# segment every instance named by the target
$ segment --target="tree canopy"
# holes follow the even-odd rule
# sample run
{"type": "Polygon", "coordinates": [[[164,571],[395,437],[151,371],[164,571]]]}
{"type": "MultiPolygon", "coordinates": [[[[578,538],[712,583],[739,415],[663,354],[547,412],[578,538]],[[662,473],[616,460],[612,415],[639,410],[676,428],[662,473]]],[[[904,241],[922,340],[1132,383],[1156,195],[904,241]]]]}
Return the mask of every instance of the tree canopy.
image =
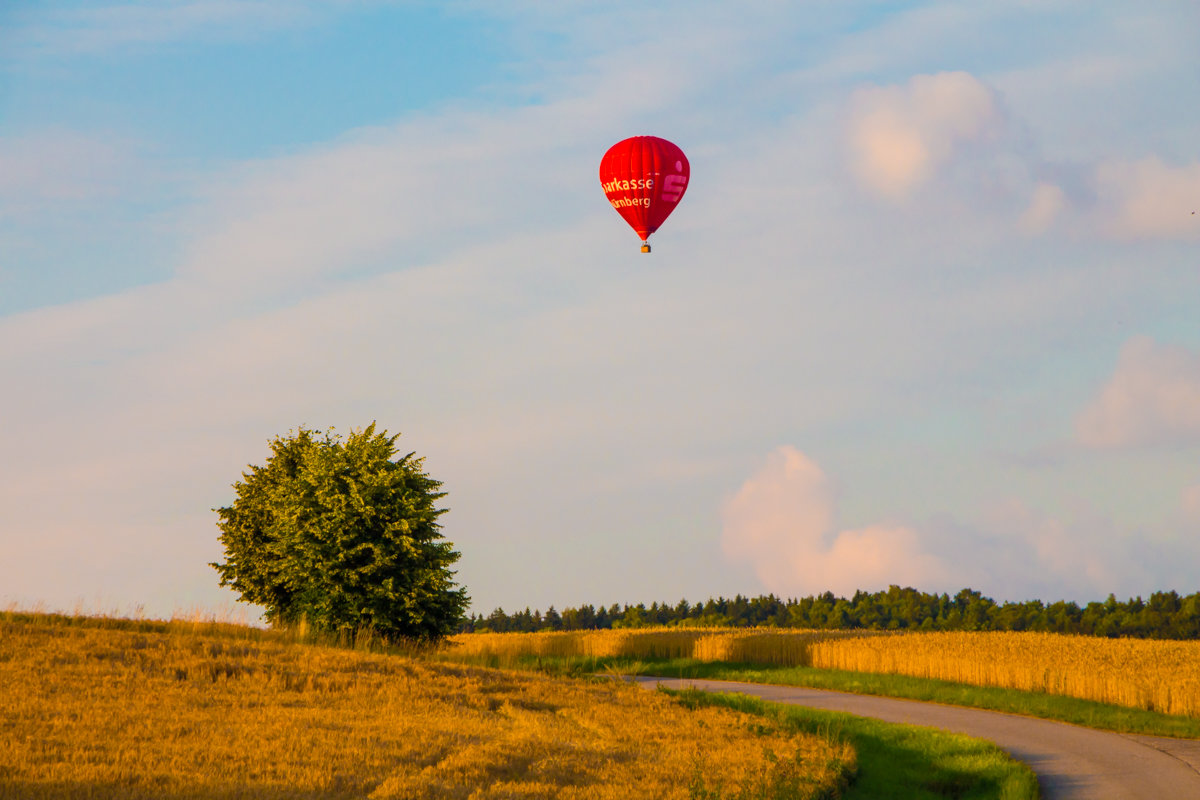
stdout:
{"type": "Polygon", "coordinates": [[[303,621],[328,631],[368,628],[383,636],[434,640],[455,631],[470,601],[464,588],[455,588],[451,566],[461,556],[441,534],[438,518],[447,510],[434,507],[445,496],[440,483],[423,472],[423,460],[412,453],[397,458],[396,435],[390,437],[372,424],[342,440],[332,429],[322,433],[304,428],[270,441],[271,454],[264,466],[252,465],[233,486],[237,496],[231,505],[216,510],[226,561],[210,564],[220,573],[220,583],[240,593],[242,600],[262,606],[270,624],[287,625],[303,621]]]}

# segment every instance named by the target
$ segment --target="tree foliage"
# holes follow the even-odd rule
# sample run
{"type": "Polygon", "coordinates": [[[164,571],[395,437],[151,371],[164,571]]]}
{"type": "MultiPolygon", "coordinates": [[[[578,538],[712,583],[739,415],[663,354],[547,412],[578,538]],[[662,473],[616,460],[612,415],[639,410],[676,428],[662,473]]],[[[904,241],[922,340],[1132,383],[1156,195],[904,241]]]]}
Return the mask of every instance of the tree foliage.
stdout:
{"type": "Polygon", "coordinates": [[[287,625],[303,620],[320,629],[335,630],[369,628],[387,637],[439,639],[456,629],[469,603],[465,588],[455,588],[450,567],[461,556],[442,536],[438,519],[446,510],[435,508],[441,484],[423,472],[423,460],[412,453],[397,458],[396,436],[375,431],[375,423],[343,440],[331,430],[322,434],[305,428],[270,442],[271,454],[264,466],[251,465],[234,487],[237,497],[230,506],[216,509],[226,561],[211,564],[220,573],[220,583],[240,593],[242,600],[263,606],[269,623],[287,625]]]}

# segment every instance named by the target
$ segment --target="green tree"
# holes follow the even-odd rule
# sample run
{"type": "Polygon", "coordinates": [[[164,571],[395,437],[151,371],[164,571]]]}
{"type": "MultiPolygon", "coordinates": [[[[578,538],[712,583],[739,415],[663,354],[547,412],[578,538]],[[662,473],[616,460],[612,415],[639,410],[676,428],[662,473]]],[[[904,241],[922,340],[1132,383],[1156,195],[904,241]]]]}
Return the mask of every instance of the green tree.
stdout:
{"type": "Polygon", "coordinates": [[[216,510],[226,561],[210,564],[220,573],[220,583],[241,593],[241,600],[264,606],[269,623],[287,625],[303,620],[323,630],[371,629],[384,636],[435,640],[455,631],[469,602],[465,588],[455,588],[450,567],[461,556],[442,536],[437,520],[446,510],[435,508],[441,484],[422,471],[423,460],[411,453],[397,459],[396,437],[375,431],[375,423],[345,439],[330,431],[321,434],[305,428],[270,441],[271,455],[264,466],[251,465],[234,487],[237,496],[232,505],[216,510]]]}

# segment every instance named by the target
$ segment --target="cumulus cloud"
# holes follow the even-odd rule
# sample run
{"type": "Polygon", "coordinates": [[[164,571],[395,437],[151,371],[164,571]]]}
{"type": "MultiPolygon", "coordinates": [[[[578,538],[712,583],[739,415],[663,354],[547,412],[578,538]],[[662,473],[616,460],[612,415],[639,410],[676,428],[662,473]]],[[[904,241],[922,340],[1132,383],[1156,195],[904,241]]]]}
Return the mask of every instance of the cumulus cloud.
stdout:
{"type": "Polygon", "coordinates": [[[1181,508],[1184,514],[1187,519],[1196,522],[1200,522],[1200,484],[1196,484],[1184,488],[1181,494],[1181,508]]]}
{"type": "Polygon", "coordinates": [[[1095,157],[1073,164],[1039,156],[1037,140],[1022,131],[1021,120],[1010,121],[993,88],[965,71],[913,76],[906,84],[863,88],[850,98],[846,137],[851,167],[860,184],[878,196],[897,202],[907,199],[925,184],[957,174],[970,174],[983,191],[975,194],[974,204],[989,196],[997,208],[1021,208],[1015,216],[1016,228],[1027,235],[1041,234],[1070,217],[1083,229],[1104,237],[1126,240],[1165,239],[1200,241],[1200,162],[1170,164],[1156,155],[1137,160],[1095,157]]]}
{"type": "Polygon", "coordinates": [[[886,198],[902,199],[931,177],[937,168],[952,158],[961,144],[982,139],[996,131],[1002,120],[992,89],[964,71],[915,76],[902,86],[874,87],[861,90],[853,97],[849,129],[849,140],[854,169],[861,183],[886,198]]]}
{"type": "Polygon", "coordinates": [[[1107,162],[1097,166],[1095,177],[1102,208],[1102,224],[1104,232],[1119,238],[1155,238],[1200,239],[1200,218],[1191,212],[1200,211],[1200,162],[1179,166],[1170,166],[1158,158],[1152,157],[1133,162],[1107,162]]]}
{"type": "Polygon", "coordinates": [[[814,593],[828,590],[847,595],[858,589],[880,588],[893,583],[926,586],[943,584],[950,572],[940,558],[923,551],[917,533],[907,526],[875,525],[853,530],[834,531],[834,496],[827,477],[816,463],[792,446],[781,446],[769,455],[764,466],[749,478],[722,507],[724,552],[732,559],[749,561],[769,591],[783,594],[814,593]]]}
{"type": "Polygon", "coordinates": [[[1063,210],[1066,205],[1066,196],[1062,188],[1052,183],[1040,182],[1034,188],[1029,204],[1018,221],[1018,226],[1024,233],[1035,234],[1046,231],[1063,210]]]}
{"type": "Polygon", "coordinates": [[[1079,442],[1089,447],[1106,448],[1200,440],[1200,354],[1181,346],[1159,344],[1149,337],[1139,336],[1126,343],[1120,353],[1115,371],[1098,395],[1076,420],[1075,433],[1079,442]]]}

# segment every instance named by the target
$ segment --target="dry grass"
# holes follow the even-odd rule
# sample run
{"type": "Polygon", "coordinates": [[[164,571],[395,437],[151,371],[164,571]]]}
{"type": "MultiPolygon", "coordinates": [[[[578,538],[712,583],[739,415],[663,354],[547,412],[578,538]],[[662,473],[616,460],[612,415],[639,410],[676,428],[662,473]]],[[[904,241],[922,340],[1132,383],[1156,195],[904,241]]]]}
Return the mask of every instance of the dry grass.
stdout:
{"type": "Polygon", "coordinates": [[[830,797],[853,764],[853,752],[813,736],[761,729],[762,723],[723,709],[688,711],[667,698],[615,681],[571,681],[292,642],[269,632],[232,625],[103,621],[6,613],[0,621],[0,797],[43,798],[519,798],[661,798],[766,796],[770,786],[795,785],[798,797],[830,797]]]}
{"type": "Polygon", "coordinates": [[[552,656],[646,658],[693,658],[700,661],[812,667],[938,679],[966,684],[1054,694],[1170,714],[1200,716],[1200,642],[1099,638],[1041,633],[983,632],[914,633],[846,632],[757,629],[660,629],[524,634],[466,634],[453,638],[455,656],[514,661],[523,655],[552,656]]]}

